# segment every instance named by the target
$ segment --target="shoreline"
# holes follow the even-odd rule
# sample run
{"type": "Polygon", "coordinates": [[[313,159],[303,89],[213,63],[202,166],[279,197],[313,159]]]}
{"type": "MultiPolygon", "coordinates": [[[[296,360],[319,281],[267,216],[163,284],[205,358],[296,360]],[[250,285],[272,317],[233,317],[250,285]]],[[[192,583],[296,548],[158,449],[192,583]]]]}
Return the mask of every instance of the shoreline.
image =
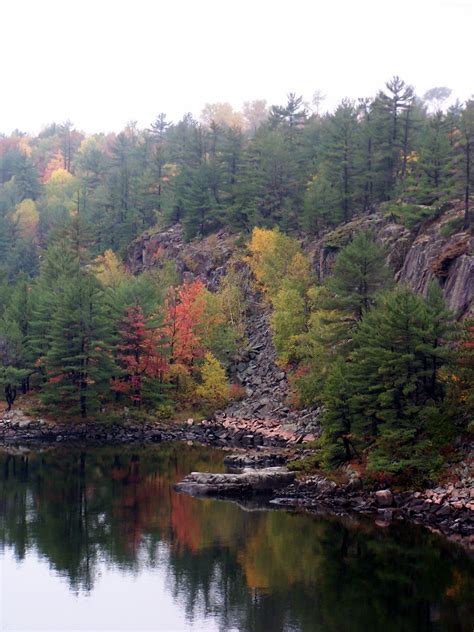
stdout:
{"type": "MultiPolygon", "coordinates": [[[[381,527],[388,526],[393,520],[404,520],[422,525],[471,551],[474,551],[474,474],[472,466],[474,455],[472,451],[463,465],[463,478],[444,485],[438,484],[432,489],[398,492],[378,486],[364,488],[361,479],[351,476],[346,484],[338,484],[324,476],[312,475],[296,480],[285,488],[272,492],[268,499],[271,505],[289,509],[296,508],[339,515],[355,514],[370,517],[381,527]]],[[[147,445],[173,441],[194,442],[235,452],[236,467],[258,467],[272,459],[271,448],[278,448],[280,463],[283,451],[305,450],[299,437],[288,437],[275,430],[265,434],[249,433],[243,422],[234,426],[217,422],[164,424],[147,422],[99,423],[54,423],[29,419],[18,409],[10,418],[0,419],[0,448],[8,450],[17,447],[34,449],[41,446],[82,445],[89,447],[135,444],[147,445]]]]}

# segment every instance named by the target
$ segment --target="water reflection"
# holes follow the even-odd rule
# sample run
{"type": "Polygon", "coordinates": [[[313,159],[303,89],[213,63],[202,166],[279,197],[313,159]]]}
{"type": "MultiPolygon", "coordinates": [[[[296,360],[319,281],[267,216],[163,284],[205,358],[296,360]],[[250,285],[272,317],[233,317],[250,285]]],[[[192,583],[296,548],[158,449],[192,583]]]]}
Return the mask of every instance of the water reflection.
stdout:
{"type": "MultiPolygon", "coordinates": [[[[172,492],[172,484],[192,470],[222,471],[222,455],[206,448],[164,445],[140,449],[113,448],[88,450],[57,448],[36,452],[0,453],[0,551],[4,549],[6,570],[9,555],[25,562],[18,572],[34,574],[32,564],[42,560],[51,567],[50,575],[67,579],[69,591],[94,604],[95,629],[111,629],[110,601],[101,596],[108,586],[122,587],[133,578],[128,590],[144,597],[138,616],[136,595],[129,607],[137,611],[137,617],[120,623],[120,629],[196,629],[208,629],[279,632],[288,631],[435,631],[472,629],[473,564],[461,550],[450,546],[424,530],[398,525],[388,530],[375,529],[370,522],[364,524],[278,511],[246,511],[233,503],[196,499],[172,492]],[[182,619],[158,618],[152,603],[177,609],[182,619]]],[[[57,594],[45,589],[41,603],[50,612],[61,608],[57,594]]],[[[66,607],[79,609],[78,600],[66,607]]]]}

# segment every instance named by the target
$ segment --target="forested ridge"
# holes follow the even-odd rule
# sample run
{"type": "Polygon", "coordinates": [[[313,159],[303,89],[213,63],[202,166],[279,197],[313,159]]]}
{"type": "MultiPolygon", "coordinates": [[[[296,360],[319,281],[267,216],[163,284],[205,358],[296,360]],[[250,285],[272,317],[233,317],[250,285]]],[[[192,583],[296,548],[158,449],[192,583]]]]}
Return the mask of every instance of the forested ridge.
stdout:
{"type": "Polygon", "coordinates": [[[302,234],[307,241],[374,211],[412,230],[439,217],[454,200],[461,211],[442,227],[446,234],[470,233],[474,136],[474,100],[442,108],[450,90],[435,87],[421,98],[403,80],[394,76],[373,99],[343,100],[333,113],[320,114],[318,106],[312,110],[296,94],[289,94],[287,104],[268,107],[264,101],[250,102],[239,113],[226,103],[208,104],[198,122],[189,114],[172,124],[163,113],[145,130],[130,122],[121,133],[84,135],[69,122],[50,125],[33,138],[19,131],[0,137],[0,338],[1,376],[8,408],[19,394],[34,391],[50,414],[89,417],[115,415],[125,406],[132,406],[136,414],[166,418],[183,411],[198,410],[207,415],[244,393],[238,384],[230,384],[228,370],[236,349],[245,342],[245,304],[239,274],[242,264],[249,266],[271,310],[272,335],[280,364],[289,373],[294,406],[323,404],[320,461],[330,466],[370,453],[369,465],[374,471],[431,473],[443,461],[439,454],[472,426],[472,320],[458,326],[447,311],[436,283],[424,298],[403,286],[394,286],[384,249],[367,230],[338,245],[332,276],[318,285],[309,259],[300,246],[302,234]],[[182,282],[172,261],[160,261],[162,252],[152,253],[160,266],[135,276],[126,265],[127,247],[145,231],[155,231],[180,223],[186,240],[199,239],[223,227],[244,237],[216,292],[210,292],[200,280],[182,282]]]}

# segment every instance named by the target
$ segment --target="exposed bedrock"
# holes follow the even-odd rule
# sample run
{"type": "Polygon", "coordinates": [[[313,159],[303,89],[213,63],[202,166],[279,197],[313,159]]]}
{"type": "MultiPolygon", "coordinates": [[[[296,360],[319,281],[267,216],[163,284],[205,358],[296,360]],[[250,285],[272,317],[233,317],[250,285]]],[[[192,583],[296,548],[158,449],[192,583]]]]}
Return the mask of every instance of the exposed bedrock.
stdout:
{"type": "Polygon", "coordinates": [[[284,488],[294,481],[296,475],[281,467],[273,467],[260,469],[246,468],[240,473],[210,473],[192,472],[175,486],[175,490],[199,496],[242,496],[269,493],[284,488]]]}
{"type": "Polygon", "coordinates": [[[458,231],[450,235],[446,230],[448,222],[460,221],[463,215],[462,203],[453,203],[450,208],[438,217],[424,223],[421,227],[411,230],[376,213],[358,218],[337,228],[320,239],[306,242],[305,247],[311,256],[319,281],[324,281],[330,273],[338,251],[348,243],[354,234],[360,231],[372,231],[377,241],[386,247],[388,264],[394,272],[395,279],[399,282],[409,284],[416,292],[426,295],[431,282],[436,279],[441,285],[448,308],[460,319],[464,317],[473,310],[474,293],[474,275],[473,236],[467,231],[458,231]]]}

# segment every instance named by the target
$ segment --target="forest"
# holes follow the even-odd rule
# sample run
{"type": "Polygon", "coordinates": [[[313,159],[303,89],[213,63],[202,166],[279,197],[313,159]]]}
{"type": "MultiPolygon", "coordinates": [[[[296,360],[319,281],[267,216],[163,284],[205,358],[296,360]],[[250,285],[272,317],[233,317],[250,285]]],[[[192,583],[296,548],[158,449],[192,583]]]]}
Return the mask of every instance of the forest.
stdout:
{"type": "Polygon", "coordinates": [[[0,137],[0,375],[8,409],[20,394],[34,393],[48,414],[81,418],[114,417],[125,405],[137,415],[166,419],[195,410],[207,416],[243,391],[229,380],[229,367],[236,349],[244,342],[246,307],[235,266],[230,266],[217,291],[211,293],[200,280],[183,282],[170,260],[138,276],[130,273],[126,249],[145,231],[155,231],[180,223],[186,240],[197,240],[224,227],[242,236],[238,256],[252,271],[257,285],[272,310],[271,327],[279,362],[290,374],[294,406],[323,405],[321,459],[329,467],[369,452],[369,466],[374,472],[425,474],[436,470],[443,461],[443,452],[460,434],[473,429],[473,323],[469,318],[459,325],[446,309],[439,286],[434,284],[425,298],[394,282],[382,247],[368,231],[339,246],[332,277],[319,285],[302,244],[359,217],[376,212],[413,230],[438,216],[455,199],[464,211],[444,227],[447,234],[471,230],[474,141],[474,100],[443,107],[451,92],[446,88],[434,88],[421,97],[399,77],[392,77],[375,97],[342,101],[333,112],[323,113],[318,98],[311,108],[292,92],[284,105],[269,106],[262,100],[246,103],[241,113],[226,103],[207,104],[198,121],[190,114],[172,123],[163,112],[144,130],[131,121],[120,133],[85,135],[69,121],[49,125],[35,137],[19,131],[0,137]]]}

